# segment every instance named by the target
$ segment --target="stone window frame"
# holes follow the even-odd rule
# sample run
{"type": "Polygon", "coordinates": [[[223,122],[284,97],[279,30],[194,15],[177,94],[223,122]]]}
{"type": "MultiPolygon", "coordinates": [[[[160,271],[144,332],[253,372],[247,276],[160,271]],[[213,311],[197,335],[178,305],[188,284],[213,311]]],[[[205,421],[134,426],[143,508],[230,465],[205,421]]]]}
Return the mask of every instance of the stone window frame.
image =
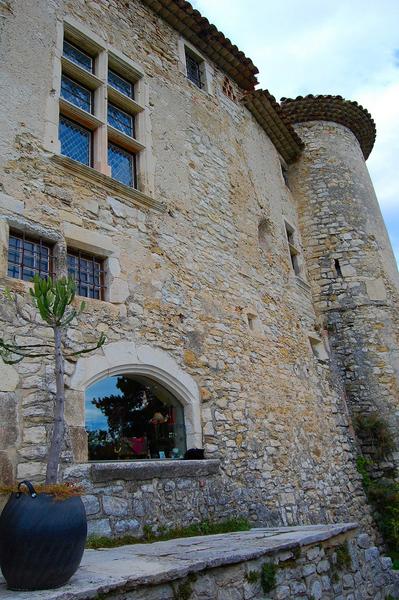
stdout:
{"type": "Polygon", "coordinates": [[[295,276],[301,280],[303,280],[303,268],[302,255],[299,243],[297,229],[284,217],[284,230],[285,238],[287,246],[291,270],[295,276]]]}
{"type": "Polygon", "coordinates": [[[180,34],[178,41],[179,71],[184,75],[190,86],[193,86],[196,90],[200,90],[204,93],[212,95],[213,93],[213,85],[214,73],[213,69],[202,53],[194,46],[182,36],[180,34]],[[186,52],[188,52],[196,61],[200,63],[202,87],[198,86],[189,79],[187,75],[186,58],[186,52]]]}
{"type": "Polygon", "coordinates": [[[307,332],[309,342],[314,358],[320,362],[326,362],[329,358],[329,357],[324,340],[314,332],[307,332]]]}
{"type": "Polygon", "coordinates": [[[127,281],[121,275],[121,271],[119,259],[112,239],[96,231],[86,229],[70,223],[64,223],[63,231],[66,248],[65,253],[65,259],[67,251],[79,251],[88,255],[94,256],[103,263],[104,279],[104,288],[102,298],[98,299],[91,298],[87,298],[88,301],[95,302],[107,302],[115,304],[125,303],[129,293],[127,281]]]}
{"type": "Polygon", "coordinates": [[[21,281],[29,281],[29,279],[24,279],[24,270],[33,271],[35,275],[50,277],[54,277],[55,273],[55,261],[53,253],[54,248],[54,244],[42,236],[38,236],[32,233],[28,233],[24,230],[9,228],[8,235],[7,277],[21,281]],[[10,239],[12,238],[22,242],[22,252],[19,247],[17,251],[18,257],[18,262],[10,261],[10,239]],[[24,246],[25,242],[32,244],[34,247],[32,255],[33,261],[33,266],[30,266],[24,262],[25,254],[24,246]],[[47,269],[42,269],[40,265],[42,255],[41,250],[42,247],[47,250],[47,269]],[[9,274],[10,266],[13,270],[16,268],[21,276],[16,277],[9,274]],[[39,268],[36,261],[39,257],[39,268]],[[39,252],[37,249],[39,246],[39,252]]]}
{"type": "MultiPolygon", "coordinates": [[[[196,382],[187,372],[183,371],[175,359],[164,351],[147,345],[137,345],[134,341],[122,341],[107,343],[95,353],[89,356],[82,356],[77,360],[74,371],[67,381],[68,389],[66,400],[66,418],[69,428],[80,429],[84,434],[85,422],[85,393],[89,386],[107,377],[115,375],[144,375],[158,382],[169,390],[179,401],[183,405],[187,448],[203,448],[203,442],[201,415],[201,402],[199,388],[196,382]]],[[[86,454],[74,457],[78,463],[87,462],[87,446],[86,454]]],[[[143,463],[150,459],[142,459],[143,463]]],[[[136,459],[134,463],[142,462],[136,459]]],[[[126,464],[130,461],[122,461],[126,464]]]]}
{"type": "Polygon", "coordinates": [[[4,282],[8,286],[12,289],[18,288],[27,290],[33,286],[32,282],[8,276],[8,253],[10,232],[15,233],[24,234],[29,237],[42,239],[45,243],[52,247],[53,272],[63,274],[65,274],[62,264],[62,257],[65,250],[65,244],[62,236],[59,232],[30,221],[21,217],[7,216],[3,216],[0,220],[0,277],[4,282]]]}
{"type": "Polygon", "coordinates": [[[96,256],[104,262],[104,293],[102,299],[84,298],[89,302],[108,302],[114,304],[123,304],[129,295],[127,282],[121,275],[121,270],[118,256],[114,244],[110,238],[95,231],[85,229],[69,223],[64,223],[63,233],[19,217],[6,216],[0,219],[0,279],[4,280],[6,285],[12,288],[23,286],[26,290],[33,286],[31,282],[8,276],[8,251],[10,230],[36,238],[40,237],[45,242],[52,246],[53,250],[54,272],[60,276],[67,275],[67,249],[79,250],[87,254],[96,256]]]}
{"type": "Polygon", "coordinates": [[[152,156],[152,143],[149,116],[148,85],[145,74],[139,65],[77,20],[69,16],[57,22],[56,48],[54,53],[52,87],[46,109],[44,144],[45,148],[52,153],[55,162],[81,176],[90,178],[119,191],[123,195],[161,211],[163,204],[154,199],[155,180],[154,163],[152,156]],[[93,146],[92,166],[87,166],[61,154],[58,130],[60,115],[72,120],[85,127],[92,130],[93,146]],[[112,178],[108,160],[108,140],[135,155],[136,188],[131,187],[112,178]],[[91,115],[69,104],[60,97],[61,77],[63,73],[70,76],[72,72],[76,81],[93,90],[94,100],[94,113],[91,115]],[[131,138],[108,125],[107,112],[108,97],[113,104],[135,116],[135,138],[131,138]],[[94,73],[86,72],[63,56],[63,46],[64,36],[79,48],[91,54],[94,60],[94,73]],[[135,91],[135,99],[126,97],[111,86],[107,81],[108,67],[133,83],[135,91]]]}

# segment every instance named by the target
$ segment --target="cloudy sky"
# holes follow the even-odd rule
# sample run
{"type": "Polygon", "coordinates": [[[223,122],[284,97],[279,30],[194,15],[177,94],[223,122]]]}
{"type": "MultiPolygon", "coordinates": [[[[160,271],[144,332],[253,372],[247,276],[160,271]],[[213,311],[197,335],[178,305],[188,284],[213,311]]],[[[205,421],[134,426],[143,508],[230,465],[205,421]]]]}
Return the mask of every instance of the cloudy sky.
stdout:
{"type": "Polygon", "coordinates": [[[318,0],[281,0],[277,2],[262,0],[192,0],[192,4],[252,59],[258,68],[261,87],[269,89],[277,99],[311,93],[339,94],[348,99],[357,101],[370,111],[377,125],[377,142],[367,162],[398,261],[399,253],[399,0],[337,0],[325,2],[318,0]]]}

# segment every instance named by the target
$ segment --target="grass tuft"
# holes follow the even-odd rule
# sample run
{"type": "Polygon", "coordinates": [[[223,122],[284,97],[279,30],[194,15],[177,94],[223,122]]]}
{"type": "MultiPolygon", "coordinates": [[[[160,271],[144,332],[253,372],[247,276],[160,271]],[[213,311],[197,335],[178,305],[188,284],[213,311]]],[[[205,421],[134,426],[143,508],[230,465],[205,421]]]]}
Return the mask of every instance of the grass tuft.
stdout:
{"type": "Polygon", "coordinates": [[[276,574],[277,570],[275,565],[270,563],[264,563],[262,567],[260,576],[261,584],[262,589],[265,594],[271,592],[276,586],[276,574]]]}
{"type": "MultiPolygon", "coordinates": [[[[85,492],[82,486],[69,483],[59,483],[57,484],[35,484],[34,487],[35,491],[39,494],[47,494],[53,496],[55,500],[65,500],[69,498],[82,495],[85,492]]],[[[4,485],[0,485],[0,495],[8,495],[18,492],[18,483],[6,486],[4,485]]],[[[27,487],[22,485],[20,490],[22,493],[29,494],[27,487]]]]}
{"type": "Polygon", "coordinates": [[[251,527],[249,521],[243,518],[233,518],[218,522],[206,521],[194,524],[188,526],[168,529],[163,528],[161,532],[153,532],[151,528],[147,525],[143,526],[144,534],[142,538],[130,535],[125,535],[120,537],[114,538],[103,536],[90,536],[87,541],[86,547],[91,549],[108,548],[112,548],[127,545],[142,543],[149,543],[157,541],[166,541],[172,539],[208,535],[212,535],[240,531],[248,531],[251,527]]]}

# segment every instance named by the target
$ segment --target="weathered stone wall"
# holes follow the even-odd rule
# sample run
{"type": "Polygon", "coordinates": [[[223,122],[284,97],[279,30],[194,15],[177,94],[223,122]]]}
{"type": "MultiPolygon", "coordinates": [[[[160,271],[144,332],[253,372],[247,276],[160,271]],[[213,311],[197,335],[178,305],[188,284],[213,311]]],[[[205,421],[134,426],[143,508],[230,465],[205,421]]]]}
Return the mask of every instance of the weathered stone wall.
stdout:
{"type": "Polygon", "coordinates": [[[107,463],[87,464],[68,467],[64,473],[64,479],[82,485],[86,491],[82,497],[86,510],[89,536],[108,536],[117,537],[126,534],[142,537],[148,527],[155,533],[160,531],[206,521],[219,521],[240,515],[255,524],[269,520],[268,525],[276,525],[280,519],[268,519],[264,507],[248,503],[246,494],[237,494],[231,482],[219,472],[219,460],[193,461],[166,461],[156,461],[125,463],[107,463]]]}
{"type": "MultiPolygon", "coordinates": [[[[146,581],[139,585],[124,581],[123,589],[105,593],[103,597],[118,600],[171,600],[186,598],[193,600],[283,600],[287,599],[328,600],[383,600],[399,597],[398,577],[391,569],[392,563],[391,559],[380,555],[378,548],[372,546],[367,535],[363,534],[351,539],[344,535],[335,536],[325,541],[301,546],[280,548],[277,540],[275,549],[260,555],[255,543],[252,552],[259,557],[252,560],[243,558],[249,553],[245,547],[233,557],[225,549],[225,559],[221,561],[220,550],[210,538],[206,538],[208,549],[196,537],[185,541],[187,552],[186,577],[180,578],[172,575],[181,567],[182,560],[173,562],[172,542],[164,543],[163,547],[138,551],[138,558],[150,560],[161,554],[163,560],[169,560],[170,573],[161,573],[157,576],[152,574],[151,584],[147,573],[143,577],[146,581]],[[260,576],[263,565],[269,565],[269,586],[263,591],[260,576]],[[202,566],[213,562],[217,566],[209,568],[202,566]],[[203,564],[192,565],[196,558],[203,564]],[[197,545],[197,558],[192,550],[197,545]],[[159,582],[168,578],[168,584],[159,582]],[[273,568],[274,576],[270,576],[273,568]]],[[[126,546],[117,558],[126,559],[126,546]]],[[[101,593],[107,590],[106,581],[101,581],[101,593]]],[[[229,536],[217,536],[224,539],[226,545],[229,541],[229,536]]]]}
{"type": "MultiPolygon", "coordinates": [[[[2,226],[1,230],[0,284],[18,291],[24,304],[28,285],[6,277],[7,225],[33,230],[56,242],[62,254],[66,237],[71,245],[86,243],[106,248],[113,295],[108,302],[89,301],[84,317],[68,332],[68,346],[93,341],[100,331],[106,332],[109,343],[134,341],[169,354],[195,381],[201,393],[201,415],[206,456],[220,458],[223,482],[229,481],[229,506],[258,513],[262,522],[291,524],[359,518],[366,527],[371,523],[354,460],[352,439],[340,384],[328,363],[314,356],[307,336],[319,327],[303,266],[301,278],[296,277],[291,266],[286,237],[285,220],[298,229],[297,206],[282,177],[279,156],[270,141],[245,108],[222,94],[223,73],[214,68],[212,93],[207,93],[191,84],[178,69],[178,34],[139,3],[43,0],[33,3],[14,2],[3,27],[0,50],[4,66],[2,99],[13,93],[1,122],[0,151],[2,226]],[[57,23],[66,11],[143,67],[148,91],[146,109],[151,127],[155,196],[167,206],[164,214],[133,203],[92,178],[77,176],[44,150],[46,108],[53,89],[53,61],[57,23]],[[266,239],[259,245],[258,226],[267,222],[266,239]],[[256,329],[249,328],[247,314],[256,315],[256,329]]],[[[54,384],[51,364],[29,361],[6,369],[2,382],[2,473],[5,478],[43,478],[51,421],[54,384]]],[[[66,411],[68,428],[64,464],[80,462],[85,455],[84,408],[81,395],[68,390],[66,411]]],[[[38,323],[31,325],[13,317],[13,308],[1,303],[0,310],[5,336],[16,335],[17,342],[47,340],[48,332],[38,323]]],[[[67,363],[67,377],[74,376],[75,362],[67,363]]],[[[101,361],[105,348],[95,354],[101,361]]]]}
{"type": "Polygon", "coordinates": [[[265,595],[259,582],[250,584],[247,579],[251,572],[259,572],[265,563],[264,559],[249,561],[237,565],[220,567],[203,572],[194,577],[177,581],[172,585],[161,585],[151,588],[147,587],[129,592],[108,594],[106,598],[117,600],[175,600],[179,591],[191,589],[190,600],[262,600],[266,598],[270,600],[302,599],[313,600],[384,600],[389,597],[398,598],[395,578],[390,570],[391,560],[385,557],[380,557],[377,547],[365,549],[354,542],[351,546],[352,568],[340,570],[334,568],[336,554],[333,549],[326,550],[317,546],[308,547],[301,558],[292,563],[295,555],[291,552],[279,552],[273,558],[272,563],[277,565],[277,586],[265,595]]]}
{"type": "MultiPolygon", "coordinates": [[[[399,277],[389,241],[360,147],[352,132],[340,125],[324,122],[313,122],[295,126],[306,145],[303,155],[291,169],[290,184],[300,207],[301,228],[316,310],[322,317],[341,375],[353,414],[377,412],[385,419],[399,445],[397,414],[399,401],[398,386],[399,367],[398,356],[398,317],[396,308],[399,296],[399,277]]],[[[395,452],[396,465],[398,456],[395,452]]]]}

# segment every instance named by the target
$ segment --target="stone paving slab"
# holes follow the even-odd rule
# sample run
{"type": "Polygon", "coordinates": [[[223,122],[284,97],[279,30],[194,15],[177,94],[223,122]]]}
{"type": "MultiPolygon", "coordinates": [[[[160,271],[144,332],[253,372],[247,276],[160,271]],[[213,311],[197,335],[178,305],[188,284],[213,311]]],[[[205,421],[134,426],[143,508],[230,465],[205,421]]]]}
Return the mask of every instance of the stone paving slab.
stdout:
{"type": "Polygon", "coordinates": [[[358,528],[356,523],[343,523],[343,524],[277,528],[258,528],[245,532],[238,532],[208,536],[185,538],[147,544],[139,544],[110,549],[85,551],[81,566],[68,585],[58,589],[30,592],[18,592],[7,590],[3,578],[0,578],[0,600],[83,600],[95,598],[98,594],[113,591],[134,589],[140,586],[162,584],[184,577],[189,573],[201,571],[205,569],[247,561],[280,550],[284,550],[320,542],[358,528]]]}

